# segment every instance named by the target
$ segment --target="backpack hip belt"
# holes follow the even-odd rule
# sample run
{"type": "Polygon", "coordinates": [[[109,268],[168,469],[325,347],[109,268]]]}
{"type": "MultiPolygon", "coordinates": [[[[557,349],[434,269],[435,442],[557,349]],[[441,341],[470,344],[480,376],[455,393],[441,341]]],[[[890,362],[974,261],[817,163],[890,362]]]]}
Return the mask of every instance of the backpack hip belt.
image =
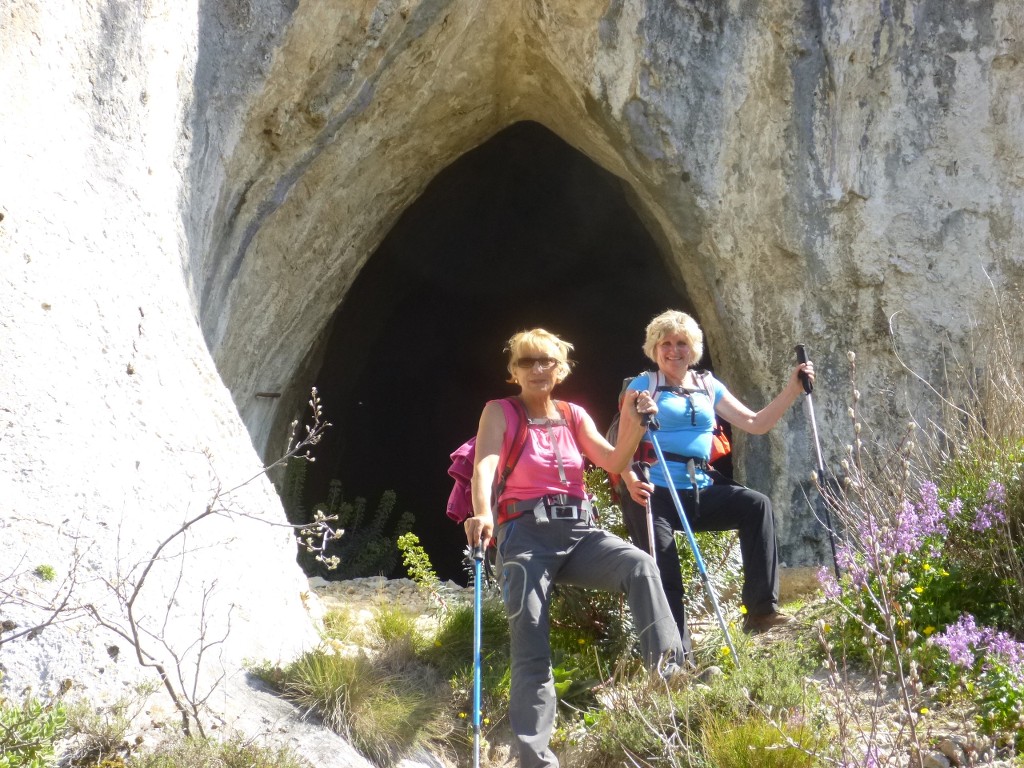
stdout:
{"type": "Polygon", "coordinates": [[[518,518],[528,513],[532,514],[538,523],[547,523],[553,520],[568,520],[588,522],[594,518],[590,499],[560,494],[549,494],[544,496],[525,500],[508,499],[499,504],[498,525],[518,518]]]}
{"type": "MultiPolygon", "coordinates": [[[[707,472],[711,471],[711,467],[707,459],[703,457],[694,457],[663,451],[664,456],[667,461],[675,462],[688,465],[692,463],[694,468],[697,468],[707,472]]],[[[638,449],[639,458],[637,460],[645,462],[652,465],[657,462],[657,457],[651,442],[643,441],[638,449]]]]}
{"type": "MultiPolygon", "coordinates": [[[[697,483],[696,470],[701,469],[705,474],[709,474],[713,469],[705,458],[699,457],[690,457],[668,452],[663,452],[665,460],[685,464],[691,484],[691,489],[694,500],[694,516],[699,518],[700,488],[697,483]]],[[[654,454],[653,445],[645,442],[641,444],[640,451],[643,455],[654,454]]],[[[640,460],[652,464],[658,459],[654,455],[653,460],[644,458],[640,460]]],[[[670,479],[670,475],[666,467],[665,472],[666,479],[670,479]]]]}

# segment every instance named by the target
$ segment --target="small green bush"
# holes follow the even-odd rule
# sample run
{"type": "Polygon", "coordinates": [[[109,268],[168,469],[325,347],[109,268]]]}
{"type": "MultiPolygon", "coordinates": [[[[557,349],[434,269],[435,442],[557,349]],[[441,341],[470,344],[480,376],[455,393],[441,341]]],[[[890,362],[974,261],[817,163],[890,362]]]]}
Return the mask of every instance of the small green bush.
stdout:
{"type": "Polygon", "coordinates": [[[719,768],[812,768],[820,763],[813,755],[823,747],[823,735],[806,723],[798,720],[783,724],[773,724],[758,715],[738,722],[728,718],[718,717],[712,718],[704,725],[701,743],[707,765],[719,768]]]}
{"type": "Polygon", "coordinates": [[[345,656],[320,649],[308,652],[282,671],[281,690],[285,697],[320,715],[327,726],[345,736],[366,756],[378,763],[392,764],[418,747],[443,737],[449,731],[449,725],[437,715],[448,697],[444,684],[433,670],[417,662],[405,648],[389,647],[371,657],[365,655],[345,656]]]}
{"type": "Polygon", "coordinates": [[[318,514],[329,521],[332,529],[345,531],[341,537],[327,542],[319,555],[299,546],[298,560],[306,574],[337,580],[381,575],[390,576],[399,564],[398,538],[411,530],[415,517],[411,512],[397,513],[395,493],[390,490],[384,491],[376,508],[368,514],[367,499],[359,497],[350,502],[345,500],[341,482],[336,479],[329,483],[327,499],[307,505],[306,480],[308,460],[293,457],[287,463],[281,491],[282,502],[289,522],[296,526],[314,522],[318,514]]]}
{"type": "MultiPolygon", "coordinates": [[[[454,605],[442,619],[433,640],[423,651],[422,656],[424,660],[436,666],[444,675],[449,676],[465,668],[472,667],[473,655],[473,605],[454,605]]],[[[509,657],[509,637],[508,624],[503,605],[499,601],[489,598],[482,601],[481,630],[482,666],[491,670],[507,666],[509,657]]]]}
{"type": "Polygon", "coordinates": [[[410,579],[425,589],[436,591],[440,586],[440,580],[436,574],[430,561],[429,557],[423,548],[418,537],[413,533],[407,532],[397,538],[397,546],[402,555],[403,563],[410,579]]]}
{"type": "Polygon", "coordinates": [[[69,705],[67,712],[67,731],[76,736],[74,748],[65,756],[73,766],[99,766],[106,768],[120,761],[123,766],[123,758],[132,752],[135,746],[127,741],[132,717],[138,714],[126,701],[122,700],[109,707],[99,709],[86,700],[79,700],[69,705]]]}
{"type": "Polygon", "coordinates": [[[398,645],[407,645],[411,651],[423,646],[424,642],[417,627],[417,616],[397,605],[383,605],[377,607],[371,625],[371,633],[376,647],[385,648],[398,645]]]}
{"type": "Polygon", "coordinates": [[[56,579],[57,573],[53,566],[46,564],[39,564],[34,570],[34,574],[43,581],[52,581],[56,579]]]}
{"type": "Polygon", "coordinates": [[[152,751],[130,757],[126,763],[105,762],[95,768],[156,768],[311,768],[310,764],[286,747],[275,747],[259,745],[239,735],[234,735],[223,741],[192,738],[188,739],[176,738],[160,745],[152,751]]]}
{"type": "Polygon", "coordinates": [[[63,734],[66,728],[67,716],[65,705],[57,698],[38,699],[29,695],[21,704],[12,704],[0,699],[0,768],[48,768],[54,761],[54,744],[63,734]]]}

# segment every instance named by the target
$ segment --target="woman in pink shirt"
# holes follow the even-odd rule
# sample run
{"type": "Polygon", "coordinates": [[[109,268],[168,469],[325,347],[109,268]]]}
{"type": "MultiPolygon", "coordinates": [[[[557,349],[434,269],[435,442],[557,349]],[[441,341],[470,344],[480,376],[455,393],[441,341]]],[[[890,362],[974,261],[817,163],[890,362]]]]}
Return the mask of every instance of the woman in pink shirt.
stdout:
{"type": "Polygon", "coordinates": [[[521,768],[549,768],[559,764],[549,745],[557,703],[550,660],[549,605],[552,586],[560,583],[624,593],[630,606],[646,665],[664,672],[678,669],[673,659],[683,660],[681,640],[660,583],[657,566],[651,556],[616,536],[596,527],[583,480],[584,457],[610,472],[623,472],[632,457],[645,431],[640,414],[657,412],[648,392],[629,392],[622,402],[617,445],[609,445],[582,407],[554,400],[553,390],[569,373],[568,353],[573,346],[542,328],[518,333],[508,341],[510,383],[520,386],[519,397],[487,402],[479,422],[472,486],[474,514],[464,522],[469,544],[486,546],[494,535],[497,539],[498,569],[511,637],[511,683],[510,722],[517,741],[521,768]],[[507,456],[522,415],[529,420],[524,448],[495,500],[496,472],[507,456]]]}

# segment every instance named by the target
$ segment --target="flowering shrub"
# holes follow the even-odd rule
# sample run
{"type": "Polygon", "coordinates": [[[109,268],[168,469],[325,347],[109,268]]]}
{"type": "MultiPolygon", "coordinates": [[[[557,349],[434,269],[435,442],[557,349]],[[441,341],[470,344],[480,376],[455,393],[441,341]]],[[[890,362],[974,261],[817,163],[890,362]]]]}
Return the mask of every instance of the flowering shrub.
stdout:
{"type": "Polygon", "coordinates": [[[973,697],[978,707],[977,722],[981,732],[993,734],[1016,734],[1016,749],[1024,748],[1024,674],[1024,643],[1019,642],[1007,633],[988,627],[979,627],[972,615],[963,615],[956,623],[930,638],[930,643],[945,652],[946,658],[939,661],[948,673],[951,685],[960,687],[973,697]]]}
{"type": "Polygon", "coordinates": [[[918,500],[903,500],[891,520],[884,520],[869,510],[857,521],[847,540],[837,545],[837,558],[846,588],[837,583],[831,571],[822,568],[818,576],[827,597],[840,601],[848,613],[862,621],[844,625],[859,637],[865,624],[870,630],[890,631],[901,648],[912,648],[937,629],[952,623],[969,606],[985,616],[985,620],[998,619],[1002,606],[995,585],[980,583],[977,578],[960,579],[964,567],[952,557],[950,542],[957,541],[957,550],[974,548],[983,543],[975,539],[986,534],[993,525],[1005,523],[1005,487],[1000,483],[992,480],[982,506],[968,510],[959,498],[942,501],[937,486],[931,482],[922,482],[918,500]]]}
{"type": "Polygon", "coordinates": [[[1003,595],[1022,586],[990,561],[1000,551],[1009,551],[1011,559],[1020,555],[1007,515],[1007,489],[1003,483],[991,478],[983,495],[976,493],[969,504],[956,497],[944,498],[935,482],[921,482],[917,498],[896,499],[892,506],[849,502],[844,514],[849,526],[845,540],[837,544],[837,559],[842,575],[840,582],[824,567],[818,574],[826,596],[841,612],[827,639],[840,644],[845,658],[864,659],[880,678],[893,673],[902,685],[906,710],[913,713],[922,675],[934,682],[947,680],[947,695],[966,694],[975,705],[979,730],[1012,741],[1016,751],[1024,744],[1024,646],[1005,630],[979,625],[976,617],[997,626],[1009,616],[1003,595]],[[849,514],[854,506],[860,517],[849,514]]]}
{"type": "Polygon", "coordinates": [[[963,499],[965,508],[974,511],[963,518],[952,532],[945,548],[957,581],[973,586],[965,595],[960,612],[973,614],[980,623],[992,625],[1024,637],[1024,567],[1024,441],[1017,440],[979,447],[979,456],[962,458],[944,468],[940,484],[946,496],[963,499]]]}

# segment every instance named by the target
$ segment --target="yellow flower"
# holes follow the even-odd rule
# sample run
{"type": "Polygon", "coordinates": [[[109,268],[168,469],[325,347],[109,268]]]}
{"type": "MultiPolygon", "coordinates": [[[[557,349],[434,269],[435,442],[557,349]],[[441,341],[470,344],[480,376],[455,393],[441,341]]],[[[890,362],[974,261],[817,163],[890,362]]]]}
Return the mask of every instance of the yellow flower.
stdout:
{"type": "Polygon", "coordinates": [[[730,648],[727,646],[722,646],[719,652],[720,656],[724,658],[729,656],[731,652],[730,648]]]}
{"type": "Polygon", "coordinates": [[[935,627],[933,626],[926,626],[922,631],[925,636],[929,636],[935,631],[935,627]]]}
{"type": "Polygon", "coordinates": [[[584,645],[586,641],[584,638],[579,638],[577,642],[578,642],[579,645],[584,645]]]}
{"type": "Polygon", "coordinates": [[[489,725],[490,723],[490,722],[489,718],[484,718],[483,720],[483,724],[485,725],[489,725]]]}
{"type": "Polygon", "coordinates": [[[740,613],[744,615],[748,613],[747,608],[745,605],[741,605],[740,608],[740,613]]]}
{"type": "Polygon", "coordinates": [[[939,572],[941,576],[948,576],[950,575],[949,572],[944,569],[943,569],[939,572]]]}
{"type": "Polygon", "coordinates": [[[461,719],[465,719],[467,718],[467,714],[464,712],[460,712],[457,716],[461,719]]]}
{"type": "Polygon", "coordinates": [[[918,594],[922,594],[924,592],[924,588],[920,586],[916,586],[913,591],[918,594]]]}
{"type": "Polygon", "coordinates": [[[929,714],[930,710],[928,707],[923,707],[919,710],[920,714],[925,715],[929,714]]]}
{"type": "Polygon", "coordinates": [[[930,564],[926,563],[922,564],[922,569],[925,571],[929,571],[932,569],[931,568],[930,564]]]}

